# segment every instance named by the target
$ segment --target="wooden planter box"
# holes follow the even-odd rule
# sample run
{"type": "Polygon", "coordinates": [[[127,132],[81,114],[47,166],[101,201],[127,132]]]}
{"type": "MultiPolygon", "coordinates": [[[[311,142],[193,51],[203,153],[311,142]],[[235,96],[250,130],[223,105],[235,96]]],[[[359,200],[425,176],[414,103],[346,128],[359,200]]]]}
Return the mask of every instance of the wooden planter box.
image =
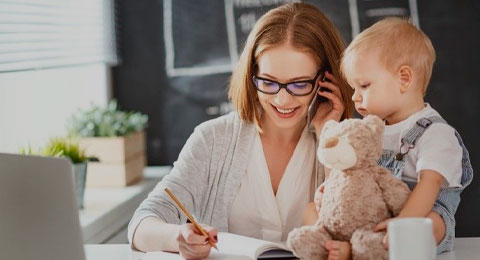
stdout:
{"type": "Polygon", "coordinates": [[[145,133],[141,131],[122,137],[103,137],[81,138],[78,141],[81,147],[85,149],[87,155],[97,157],[101,162],[88,162],[87,175],[86,187],[120,187],[129,185],[141,179],[143,170],[146,164],[145,147],[145,133]]]}

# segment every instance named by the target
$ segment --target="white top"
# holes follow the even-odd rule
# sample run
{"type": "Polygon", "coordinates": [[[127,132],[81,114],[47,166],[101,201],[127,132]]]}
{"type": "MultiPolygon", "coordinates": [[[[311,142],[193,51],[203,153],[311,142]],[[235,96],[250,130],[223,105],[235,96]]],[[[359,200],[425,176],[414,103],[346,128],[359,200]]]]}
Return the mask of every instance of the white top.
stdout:
{"type": "Polygon", "coordinates": [[[293,228],[301,226],[303,210],[310,200],[310,188],[315,160],[315,144],[311,139],[307,126],[303,131],[300,139],[281,179],[275,196],[273,192],[271,181],[259,134],[256,135],[248,166],[232,206],[228,220],[229,232],[255,238],[277,242],[285,242],[288,234],[293,228]]]}
{"type": "MultiPolygon", "coordinates": [[[[405,158],[405,168],[402,177],[403,180],[408,181],[418,182],[419,172],[427,169],[433,170],[441,174],[444,178],[444,182],[443,187],[461,187],[462,164],[461,163],[463,151],[455,135],[455,130],[449,125],[441,123],[435,123],[430,125],[421,137],[416,143],[415,147],[409,151],[405,158]]],[[[425,108],[417,113],[413,114],[405,120],[393,125],[386,125],[383,140],[383,148],[395,151],[400,151],[401,142],[401,138],[412,128],[416,121],[424,117],[440,116],[438,112],[431,107],[428,103],[425,103],[425,108]]],[[[406,145],[402,150],[405,151],[406,145]]]]}

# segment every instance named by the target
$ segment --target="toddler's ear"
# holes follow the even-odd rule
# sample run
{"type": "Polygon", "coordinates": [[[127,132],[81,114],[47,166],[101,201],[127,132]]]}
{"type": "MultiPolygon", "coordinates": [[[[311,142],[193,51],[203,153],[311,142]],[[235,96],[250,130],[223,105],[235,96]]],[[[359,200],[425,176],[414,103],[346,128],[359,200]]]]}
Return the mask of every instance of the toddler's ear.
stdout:
{"type": "Polygon", "coordinates": [[[384,127],[385,126],[383,121],[378,117],[374,115],[368,115],[363,119],[366,123],[366,124],[372,131],[375,135],[383,135],[384,127]]]}
{"type": "Polygon", "coordinates": [[[413,79],[413,70],[409,67],[411,66],[404,65],[399,68],[400,84],[400,89],[402,93],[406,92],[410,87],[413,79]]]}

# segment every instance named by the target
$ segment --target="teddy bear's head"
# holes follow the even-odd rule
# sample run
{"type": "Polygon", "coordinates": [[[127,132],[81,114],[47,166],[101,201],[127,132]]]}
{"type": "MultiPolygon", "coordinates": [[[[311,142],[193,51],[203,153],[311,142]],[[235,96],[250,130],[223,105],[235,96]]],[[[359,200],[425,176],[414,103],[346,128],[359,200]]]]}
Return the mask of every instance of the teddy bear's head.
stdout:
{"type": "Polygon", "coordinates": [[[382,152],[382,137],[384,128],[384,124],[382,120],[375,116],[370,115],[362,119],[350,119],[344,120],[340,123],[332,120],[325,123],[321,134],[318,152],[319,159],[327,168],[341,170],[364,167],[371,164],[376,164],[382,152]]]}

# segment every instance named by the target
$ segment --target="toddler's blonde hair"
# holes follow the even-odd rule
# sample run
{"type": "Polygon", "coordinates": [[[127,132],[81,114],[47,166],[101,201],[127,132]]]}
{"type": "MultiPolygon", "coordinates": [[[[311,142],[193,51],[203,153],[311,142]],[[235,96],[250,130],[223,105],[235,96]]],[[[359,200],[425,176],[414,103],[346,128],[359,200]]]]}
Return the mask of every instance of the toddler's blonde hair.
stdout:
{"type": "Polygon", "coordinates": [[[352,64],[355,57],[361,54],[366,54],[369,52],[378,52],[381,60],[388,70],[394,73],[402,66],[406,65],[411,67],[414,73],[414,79],[418,85],[423,88],[423,94],[425,95],[427,87],[431,77],[433,65],[436,56],[434,48],[429,38],[419,29],[412,24],[406,19],[394,17],[390,17],[379,21],[356,36],[344,52],[341,63],[341,70],[344,76],[347,76],[348,70],[352,64]]]}

